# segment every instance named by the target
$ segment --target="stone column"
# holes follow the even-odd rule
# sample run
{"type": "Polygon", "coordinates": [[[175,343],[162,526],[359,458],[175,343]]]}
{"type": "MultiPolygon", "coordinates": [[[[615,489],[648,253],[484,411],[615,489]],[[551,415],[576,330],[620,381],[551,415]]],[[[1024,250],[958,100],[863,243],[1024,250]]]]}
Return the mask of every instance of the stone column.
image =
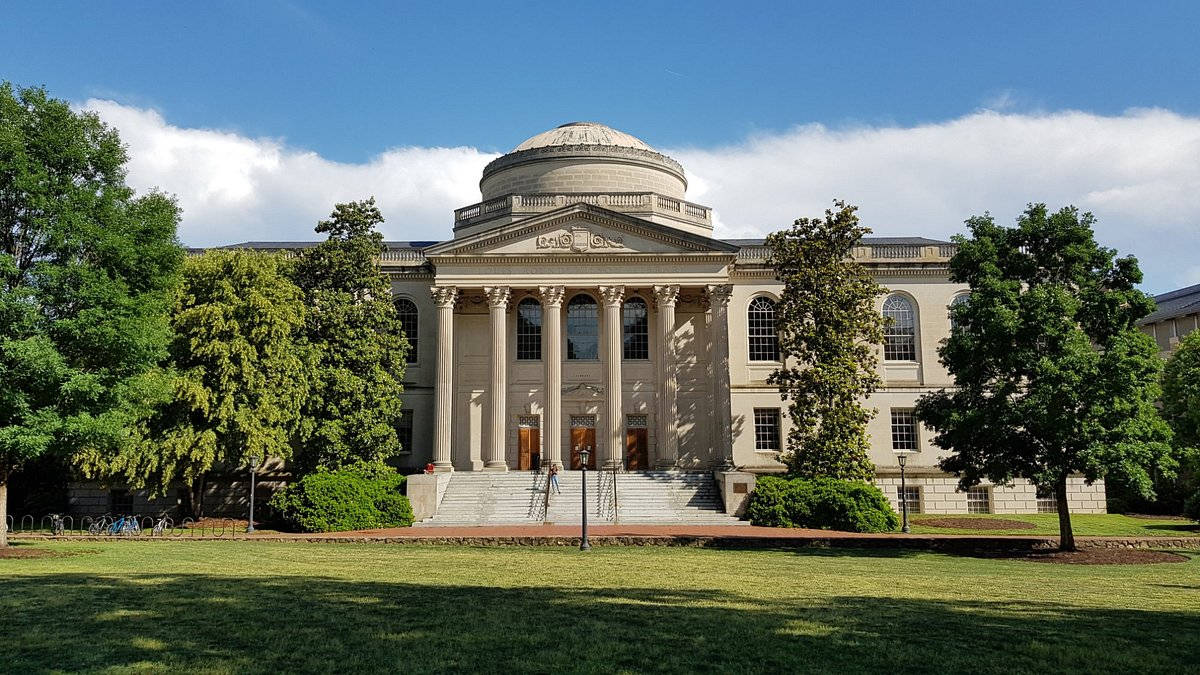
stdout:
{"type": "Polygon", "coordinates": [[[433,460],[435,471],[452,471],[451,445],[454,389],[453,367],[454,337],[454,308],[458,295],[458,289],[453,286],[435,286],[430,289],[437,308],[438,331],[435,394],[435,424],[433,460]]]}
{"type": "Polygon", "coordinates": [[[561,450],[562,424],[562,362],[561,311],[565,290],[563,286],[541,286],[538,291],[543,303],[542,313],[542,353],[545,369],[545,392],[543,422],[543,438],[545,461],[561,467],[563,463],[561,450]]]}
{"type": "Polygon", "coordinates": [[[716,447],[721,462],[725,465],[732,466],[732,432],[729,364],[729,334],[728,305],[732,290],[732,284],[708,285],[707,292],[712,314],[711,333],[715,415],[716,427],[715,431],[716,447]]]}
{"type": "Polygon", "coordinates": [[[624,426],[622,403],[622,319],[621,312],[625,291],[624,286],[602,286],[598,288],[604,304],[604,323],[603,350],[606,396],[605,432],[607,453],[602,465],[610,468],[623,466],[624,426]]]}
{"type": "Polygon", "coordinates": [[[507,413],[506,408],[507,394],[507,351],[506,346],[507,324],[507,307],[511,292],[508,286],[484,287],[488,302],[491,336],[490,369],[491,376],[488,396],[490,405],[489,430],[485,440],[485,470],[507,471],[505,451],[507,413]]]}
{"type": "Polygon", "coordinates": [[[663,468],[670,468],[675,466],[678,460],[678,417],[675,339],[675,307],[679,290],[678,285],[658,285],[653,288],[657,307],[660,343],[657,392],[658,398],[657,464],[663,468]]]}

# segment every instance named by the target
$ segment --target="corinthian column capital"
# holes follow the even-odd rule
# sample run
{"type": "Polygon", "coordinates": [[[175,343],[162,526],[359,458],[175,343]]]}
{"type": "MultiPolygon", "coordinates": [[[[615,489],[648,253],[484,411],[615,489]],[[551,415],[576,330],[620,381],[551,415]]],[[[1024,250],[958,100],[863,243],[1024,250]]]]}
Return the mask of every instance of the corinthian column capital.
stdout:
{"type": "Polygon", "coordinates": [[[625,286],[600,286],[598,290],[605,305],[610,306],[620,306],[624,300],[625,290],[625,286]]]}
{"type": "Polygon", "coordinates": [[[713,308],[722,308],[726,307],[732,294],[733,285],[729,284],[716,284],[706,286],[708,300],[713,308]]]}
{"type": "Polygon", "coordinates": [[[507,305],[511,296],[511,289],[507,286],[489,286],[483,288],[488,300],[489,307],[494,308],[505,308],[507,305]]]}
{"type": "Polygon", "coordinates": [[[437,306],[441,308],[452,307],[457,300],[458,294],[458,288],[454,286],[434,286],[430,289],[431,295],[437,306]]]}
{"type": "Polygon", "coordinates": [[[677,301],[679,290],[679,285],[655,285],[653,289],[656,302],[659,306],[675,305],[677,301]]]}
{"type": "Polygon", "coordinates": [[[539,286],[538,291],[544,305],[551,307],[561,306],[565,295],[565,287],[560,285],[555,286],[539,286]]]}

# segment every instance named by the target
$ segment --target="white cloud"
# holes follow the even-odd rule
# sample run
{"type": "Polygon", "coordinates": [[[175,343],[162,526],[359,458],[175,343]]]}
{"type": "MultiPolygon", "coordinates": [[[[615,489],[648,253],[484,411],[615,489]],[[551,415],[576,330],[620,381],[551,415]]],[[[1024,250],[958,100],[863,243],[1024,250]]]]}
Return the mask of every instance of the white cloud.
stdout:
{"type": "MultiPolygon", "coordinates": [[[[1011,222],[1028,201],[1044,201],[1053,206],[1073,204],[1097,214],[1100,241],[1142,260],[1149,290],[1160,291],[1200,280],[1200,119],[1151,108],[1110,117],[1072,111],[1049,114],[1018,114],[985,110],[946,122],[909,127],[859,127],[838,129],[806,124],[781,133],[756,135],[738,144],[714,148],[664,149],[689,170],[689,199],[715,208],[718,237],[760,236],[803,215],[820,215],[836,196],[859,205],[862,218],[880,235],[948,236],[961,231],[964,218],[990,210],[1001,222],[1011,222]]],[[[453,209],[477,201],[480,170],[494,156],[469,147],[447,148],[400,147],[389,150],[362,164],[337,163],[274,139],[252,139],[235,133],[172,126],[156,111],[92,99],[83,105],[117,128],[130,149],[129,181],[141,191],[155,186],[178,196],[185,213],[180,237],[189,245],[209,245],[251,240],[314,239],[312,228],[337,202],[375,195],[388,221],[382,228],[388,239],[443,239],[449,237],[453,209]]]]}
{"type": "Polygon", "coordinates": [[[312,152],[291,147],[276,139],[256,139],[224,131],[182,128],[170,124],[156,111],[122,105],[108,100],[88,100],[82,107],[96,112],[106,122],[118,129],[129,148],[128,182],[140,192],[156,187],[177,197],[184,213],[179,237],[185,244],[200,246],[255,240],[313,240],[315,222],[328,216],[335,203],[375,196],[387,222],[380,226],[386,237],[393,240],[446,239],[453,209],[479,200],[477,185],[483,166],[495,156],[468,147],[448,148],[399,147],[385,151],[362,165],[332,162],[312,152]]]}
{"type": "Polygon", "coordinates": [[[683,149],[670,151],[694,176],[688,199],[714,206],[719,236],[760,236],[801,216],[819,216],[835,197],[860,205],[860,216],[878,235],[946,237],[962,231],[965,218],[989,211],[1002,223],[1011,223],[1028,202],[1044,201],[1053,208],[1071,203],[1098,216],[1097,236],[1104,245],[1139,256],[1149,290],[1164,291],[1200,277],[1200,119],[1153,108],[1132,111],[1120,116],[1102,116],[1072,111],[1049,114],[1004,114],[987,110],[945,122],[912,127],[870,127],[835,130],[819,125],[802,125],[784,133],[751,137],[743,143],[714,149],[683,149]]]}

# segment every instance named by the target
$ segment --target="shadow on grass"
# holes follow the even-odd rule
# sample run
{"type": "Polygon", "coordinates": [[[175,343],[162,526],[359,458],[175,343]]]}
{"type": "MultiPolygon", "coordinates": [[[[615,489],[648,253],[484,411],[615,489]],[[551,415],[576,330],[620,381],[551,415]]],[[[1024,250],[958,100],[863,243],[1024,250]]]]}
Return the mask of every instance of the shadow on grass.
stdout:
{"type": "Polygon", "coordinates": [[[148,574],[117,578],[73,574],[0,577],[0,631],[8,672],[97,670],[107,668],[258,672],[581,671],[956,671],[987,672],[1058,671],[1093,672],[1100,663],[1106,670],[1181,672],[1195,668],[1200,652],[1197,612],[1088,609],[1041,602],[951,602],[872,597],[807,598],[771,601],[730,592],[628,589],[574,589],[531,586],[510,589],[437,585],[427,584],[365,582],[320,578],[268,578],[148,574]]]}
{"type": "Polygon", "coordinates": [[[1200,524],[1194,523],[1157,523],[1159,524],[1143,525],[1143,529],[1148,530],[1153,533],[1161,532],[1166,533],[1182,533],[1195,534],[1200,533],[1200,524]]]}

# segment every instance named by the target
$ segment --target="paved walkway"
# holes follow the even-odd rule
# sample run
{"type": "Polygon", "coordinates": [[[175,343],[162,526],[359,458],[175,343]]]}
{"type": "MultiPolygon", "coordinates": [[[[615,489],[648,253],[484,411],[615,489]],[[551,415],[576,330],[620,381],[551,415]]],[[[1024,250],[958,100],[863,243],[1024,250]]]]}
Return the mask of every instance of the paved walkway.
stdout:
{"type": "MultiPolygon", "coordinates": [[[[1057,537],[1040,535],[868,534],[802,529],[783,529],[748,526],[646,525],[597,525],[588,529],[592,545],[653,545],[743,548],[801,548],[806,547],[947,550],[1033,550],[1057,548],[1057,537]]],[[[167,536],[159,538],[140,537],[136,540],[177,541],[199,540],[294,541],[338,543],[430,543],[468,545],[579,546],[580,526],[554,525],[513,525],[509,526],[461,526],[380,529],[349,532],[298,534],[268,533],[249,535],[242,533],[219,536],[167,536]]],[[[1168,548],[1200,550],[1200,537],[1080,537],[1075,538],[1080,548],[1168,548]]],[[[69,540],[118,540],[112,537],[67,536],[55,538],[69,540]]],[[[21,538],[52,538],[39,535],[15,535],[21,538]]]]}

